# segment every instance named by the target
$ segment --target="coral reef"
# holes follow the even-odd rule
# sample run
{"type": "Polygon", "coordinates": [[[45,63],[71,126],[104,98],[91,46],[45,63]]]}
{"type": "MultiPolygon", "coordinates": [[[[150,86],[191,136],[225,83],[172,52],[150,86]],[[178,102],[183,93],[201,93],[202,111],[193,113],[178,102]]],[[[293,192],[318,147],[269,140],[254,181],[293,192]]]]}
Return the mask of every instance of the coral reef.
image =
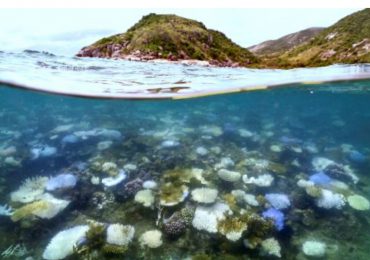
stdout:
{"type": "Polygon", "coordinates": [[[89,226],[85,225],[76,226],[69,229],[58,232],[51,240],[45,249],[43,253],[42,257],[47,260],[54,260],[63,259],[68,256],[73,254],[75,245],[84,237],[86,233],[89,229],[89,226]]]}
{"type": "Polygon", "coordinates": [[[140,245],[143,247],[153,248],[157,248],[161,246],[163,244],[162,237],[162,233],[158,230],[150,230],[145,232],[140,236],[139,241],[140,245]]]}

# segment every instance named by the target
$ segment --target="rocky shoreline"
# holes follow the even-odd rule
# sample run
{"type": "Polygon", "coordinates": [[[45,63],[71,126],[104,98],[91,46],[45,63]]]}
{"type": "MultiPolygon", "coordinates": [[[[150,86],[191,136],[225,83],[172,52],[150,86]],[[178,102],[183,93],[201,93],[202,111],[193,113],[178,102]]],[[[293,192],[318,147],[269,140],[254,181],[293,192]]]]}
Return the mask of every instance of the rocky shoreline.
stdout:
{"type": "Polygon", "coordinates": [[[169,54],[165,59],[162,54],[163,53],[151,51],[144,52],[146,51],[135,50],[128,54],[123,54],[121,50],[126,47],[120,44],[112,44],[105,46],[105,51],[98,48],[85,47],[80,50],[76,55],[78,57],[88,57],[103,58],[120,59],[131,61],[162,63],[180,64],[187,65],[205,66],[220,67],[242,67],[238,62],[226,61],[225,62],[214,60],[201,60],[193,59],[188,56],[184,53],[180,53],[180,55],[175,55],[169,54]]]}

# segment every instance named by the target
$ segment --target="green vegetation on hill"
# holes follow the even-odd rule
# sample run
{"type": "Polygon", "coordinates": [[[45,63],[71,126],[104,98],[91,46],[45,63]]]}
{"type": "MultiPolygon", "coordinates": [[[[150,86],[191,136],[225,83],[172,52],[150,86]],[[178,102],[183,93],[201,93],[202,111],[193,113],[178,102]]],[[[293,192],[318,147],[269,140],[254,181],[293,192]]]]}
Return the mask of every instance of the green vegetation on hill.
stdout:
{"type": "Polygon", "coordinates": [[[309,66],[319,66],[328,65],[336,63],[359,63],[370,62],[370,9],[364,9],[364,10],[354,13],[342,19],[332,26],[328,27],[307,43],[303,44],[292,50],[285,53],[279,57],[280,61],[290,67],[309,66]]]}
{"type": "Polygon", "coordinates": [[[257,63],[258,59],[245,48],[243,48],[234,43],[222,33],[217,31],[208,29],[200,22],[184,18],[174,15],[164,15],[150,14],[145,16],[125,33],[104,38],[89,46],[84,48],[79,52],[78,56],[127,58],[128,55],[133,55],[145,60],[160,58],[172,60],[185,59],[193,59],[209,61],[217,65],[222,65],[229,66],[238,64],[244,66],[257,63]]]}
{"type": "Polygon", "coordinates": [[[310,28],[293,33],[284,36],[278,39],[266,41],[248,48],[252,53],[259,56],[274,55],[276,56],[290,50],[295,47],[299,45],[307,42],[321,32],[325,28],[315,27],[314,28],[310,28]]]}

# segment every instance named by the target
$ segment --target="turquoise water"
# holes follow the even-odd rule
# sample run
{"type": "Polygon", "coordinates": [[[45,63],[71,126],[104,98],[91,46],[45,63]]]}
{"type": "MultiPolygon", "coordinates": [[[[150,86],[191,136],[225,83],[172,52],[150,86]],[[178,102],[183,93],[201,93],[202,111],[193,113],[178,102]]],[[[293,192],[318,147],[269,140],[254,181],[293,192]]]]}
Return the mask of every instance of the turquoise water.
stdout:
{"type": "Polygon", "coordinates": [[[175,101],[143,101],[88,99],[39,93],[5,86],[0,86],[0,205],[8,204],[12,209],[2,206],[0,220],[0,250],[4,259],[179,259],[312,259],[306,255],[317,253],[324,259],[369,259],[369,243],[370,214],[367,206],[370,195],[370,81],[362,80],[282,88],[175,101]],[[50,241],[61,231],[82,226],[89,230],[78,237],[65,233],[66,242],[50,241]],[[61,174],[68,174],[78,179],[76,183],[52,179],[61,174]],[[281,213],[285,219],[266,217],[268,210],[281,213]],[[205,186],[213,191],[203,196],[199,195],[205,186]],[[67,246],[75,239],[75,249],[67,246]],[[135,230],[132,237],[127,230],[135,230]]]}

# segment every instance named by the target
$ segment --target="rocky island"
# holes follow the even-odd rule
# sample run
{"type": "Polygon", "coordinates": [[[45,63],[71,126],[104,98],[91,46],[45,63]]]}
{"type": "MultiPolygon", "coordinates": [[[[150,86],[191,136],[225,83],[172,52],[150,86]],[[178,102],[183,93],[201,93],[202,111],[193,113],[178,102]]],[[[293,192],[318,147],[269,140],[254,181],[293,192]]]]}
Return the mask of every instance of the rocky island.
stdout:
{"type": "Polygon", "coordinates": [[[77,57],[93,57],[122,59],[138,61],[166,61],[190,64],[222,66],[233,67],[240,66],[258,68],[287,68],[324,66],[339,63],[370,63],[370,9],[368,8],[347,16],[328,28],[310,28],[284,36],[276,40],[271,40],[246,48],[241,47],[233,42],[221,32],[207,28],[203,23],[174,15],[166,15],[150,14],[145,16],[137,23],[124,33],[104,38],[80,50],[77,57]]]}
{"type": "Polygon", "coordinates": [[[208,29],[200,22],[184,18],[174,15],[164,15],[150,14],[145,16],[137,23],[124,33],[115,35],[102,39],[91,45],[83,48],[77,55],[79,57],[89,57],[112,58],[141,61],[157,60],[181,61],[192,64],[196,63],[205,65],[209,64],[219,66],[251,66],[258,63],[258,59],[247,49],[239,46],[233,42],[222,33],[215,30],[208,29]]]}

